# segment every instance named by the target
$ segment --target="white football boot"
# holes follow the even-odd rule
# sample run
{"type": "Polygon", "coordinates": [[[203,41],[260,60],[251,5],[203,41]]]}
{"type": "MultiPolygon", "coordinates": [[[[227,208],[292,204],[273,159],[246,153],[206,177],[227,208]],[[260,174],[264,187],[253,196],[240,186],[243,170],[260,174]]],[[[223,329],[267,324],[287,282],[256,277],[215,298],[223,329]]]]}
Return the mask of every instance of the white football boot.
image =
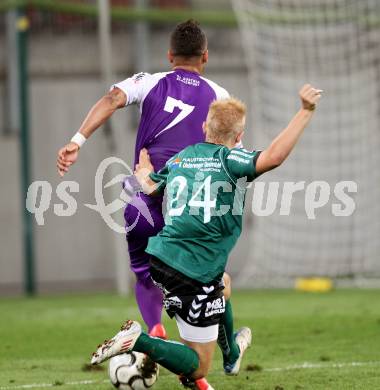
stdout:
{"type": "Polygon", "coordinates": [[[136,321],[127,320],[122,326],[121,329],[114,337],[109,340],[105,340],[102,344],[98,345],[97,351],[93,353],[91,361],[93,365],[102,363],[112,357],[126,352],[131,351],[135,344],[142,331],[141,325],[136,321]]]}
{"type": "Polygon", "coordinates": [[[251,330],[247,327],[243,327],[238,330],[235,335],[235,340],[239,347],[240,351],[238,359],[232,364],[228,363],[224,364],[224,370],[226,375],[238,375],[240,368],[241,362],[244,354],[247,348],[250,347],[252,340],[252,334],[251,330]]]}

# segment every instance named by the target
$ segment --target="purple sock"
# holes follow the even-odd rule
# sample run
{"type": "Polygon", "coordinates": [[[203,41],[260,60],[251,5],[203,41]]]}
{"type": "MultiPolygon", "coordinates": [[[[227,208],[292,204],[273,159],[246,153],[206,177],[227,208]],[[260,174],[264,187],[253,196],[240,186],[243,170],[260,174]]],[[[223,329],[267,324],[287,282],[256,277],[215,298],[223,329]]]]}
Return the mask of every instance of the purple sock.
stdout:
{"type": "Polygon", "coordinates": [[[142,279],[137,279],[135,290],[136,300],[140,310],[142,316],[144,321],[148,327],[149,332],[153,327],[155,325],[161,322],[162,304],[163,297],[161,291],[154,284],[149,275],[149,277],[142,279]]]}

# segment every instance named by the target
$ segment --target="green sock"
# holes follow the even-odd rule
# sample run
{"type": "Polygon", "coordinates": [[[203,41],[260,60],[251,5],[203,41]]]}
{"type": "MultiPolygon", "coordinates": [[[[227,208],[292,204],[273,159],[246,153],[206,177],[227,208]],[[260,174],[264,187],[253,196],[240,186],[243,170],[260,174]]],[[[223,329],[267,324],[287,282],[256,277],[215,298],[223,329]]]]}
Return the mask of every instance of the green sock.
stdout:
{"type": "Polygon", "coordinates": [[[152,360],[178,375],[183,374],[181,375],[189,376],[199,368],[199,358],[197,353],[189,347],[179,342],[165,340],[158,338],[152,337],[143,332],[137,340],[133,350],[147,354],[152,360]]]}
{"type": "Polygon", "coordinates": [[[230,300],[226,301],[225,312],[220,320],[219,325],[218,344],[222,352],[223,356],[223,360],[224,364],[229,363],[234,363],[239,356],[240,350],[235,340],[234,330],[233,325],[233,319],[232,306],[230,300]]]}

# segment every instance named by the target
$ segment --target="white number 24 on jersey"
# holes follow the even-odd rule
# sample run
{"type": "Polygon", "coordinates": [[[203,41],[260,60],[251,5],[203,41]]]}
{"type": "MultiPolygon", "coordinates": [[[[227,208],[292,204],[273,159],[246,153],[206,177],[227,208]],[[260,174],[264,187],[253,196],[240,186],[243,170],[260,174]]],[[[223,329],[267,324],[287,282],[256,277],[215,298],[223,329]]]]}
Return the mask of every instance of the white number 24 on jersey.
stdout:
{"type": "Polygon", "coordinates": [[[202,208],[204,211],[204,223],[210,222],[211,218],[211,210],[216,207],[216,199],[211,199],[211,176],[209,176],[201,183],[199,183],[199,187],[195,188],[191,198],[187,203],[188,189],[188,184],[186,178],[182,176],[176,176],[170,184],[171,188],[171,192],[169,194],[169,217],[177,216],[181,216],[187,204],[190,206],[190,216],[194,211],[194,215],[197,215],[196,210],[202,208]],[[177,207],[173,207],[175,203],[177,207]]]}
{"type": "Polygon", "coordinates": [[[189,115],[192,113],[195,107],[191,105],[187,104],[180,100],[168,96],[164,107],[164,111],[171,113],[173,113],[175,108],[179,108],[180,111],[178,115],[161,131],[156,135],[156,137],[165,131],[173,127],[183,120],[189,115]]]}

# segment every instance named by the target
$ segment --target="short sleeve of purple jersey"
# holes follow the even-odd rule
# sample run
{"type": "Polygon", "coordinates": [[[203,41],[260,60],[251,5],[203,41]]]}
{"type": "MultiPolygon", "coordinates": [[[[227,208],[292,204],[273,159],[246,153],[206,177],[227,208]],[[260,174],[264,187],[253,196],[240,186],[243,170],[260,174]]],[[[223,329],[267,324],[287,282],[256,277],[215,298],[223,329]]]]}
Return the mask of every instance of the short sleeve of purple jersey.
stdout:
{"type": "Polygon", "coordinates": [[[135,104],[140,105],[146,95],[150,90],[160,79],[166,75],[166,73],[158,73],[153,75],[148,73],[140,72],[130,77],[111,86],[111,90],[116,87],[122,90],[127,96],[127,100],[126,105],[130,105],[135,104]]]}

